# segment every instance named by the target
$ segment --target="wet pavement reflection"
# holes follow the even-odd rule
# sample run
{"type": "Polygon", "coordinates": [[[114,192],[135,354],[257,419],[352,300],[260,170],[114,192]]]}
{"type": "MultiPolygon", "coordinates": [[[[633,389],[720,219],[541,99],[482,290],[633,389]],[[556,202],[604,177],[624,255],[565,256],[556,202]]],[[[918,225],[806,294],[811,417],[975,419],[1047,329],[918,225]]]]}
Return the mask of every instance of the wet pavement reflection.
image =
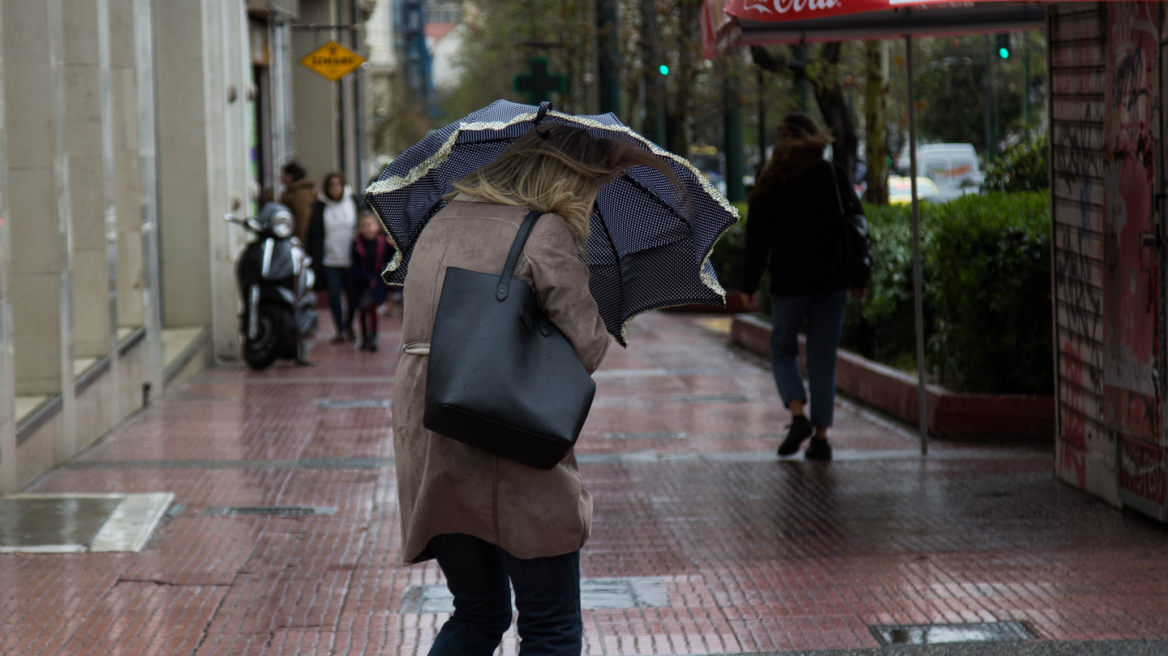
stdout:
{"type": "MultiPolygon", "coordinates": [[[[935,443],[927,460],[917,454],[914,433],[841,398],[832,435],[835,463],[780,460],[773,455],[787,422],[765,363],[728,346],[721,324],[708,318],[654,312],[634,320],[627,351],[614,347],[597,377],[597,401],[577,448],[583,477],[595,499],[595,529],[581,560],[591,599],[585,612],[586,654],[701,654],[870,648],[975,633],[973,623],[1017,623],[1040,641],[1168,639],[1168,528],[1113,508],[1055,481],[1050,449],[935,443]]],[[[204,371],[123,424],[79,458],[37,480],[27,493],[175,493],[175,504],[141,552],[112,554],[0,554],[0,654],[424,654],[448,614],[437,566],[400,567],[390,404],[401,320],[390,319],[376,355],[321,341],[314,345],[315,367],[275,366],[259,374],[232,362],[204,371]]],[[[516,654],[518,638],[510,631],[500,653],[516,654]]],[[[0,511],[0,522],[37,525],[0,511]]]]}

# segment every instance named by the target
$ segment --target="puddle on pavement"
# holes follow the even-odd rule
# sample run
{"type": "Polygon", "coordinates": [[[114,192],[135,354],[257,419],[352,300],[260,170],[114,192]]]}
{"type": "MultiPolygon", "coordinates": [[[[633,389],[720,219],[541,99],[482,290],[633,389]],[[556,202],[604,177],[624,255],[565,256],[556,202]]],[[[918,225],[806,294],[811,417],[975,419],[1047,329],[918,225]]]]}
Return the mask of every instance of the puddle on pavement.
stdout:
{"type": "Polygon", "coordinates": [[[82,497],[9,498],[0,500],[0,547],[30,547],[46,545],[71,545],[84,546],[90,543],[121,502],[122,496],[109,497],[88,496],[82,497]]]}
{"type": "Polygon", "coordinates": [[[921,625],[879,625],[870,627],[871,634],[884,646],[899,645],[920,645],[953,643],[1019,641],[1036,639],[1035,635],[1021,622],[993,622],[983,623],[921,625]]]}

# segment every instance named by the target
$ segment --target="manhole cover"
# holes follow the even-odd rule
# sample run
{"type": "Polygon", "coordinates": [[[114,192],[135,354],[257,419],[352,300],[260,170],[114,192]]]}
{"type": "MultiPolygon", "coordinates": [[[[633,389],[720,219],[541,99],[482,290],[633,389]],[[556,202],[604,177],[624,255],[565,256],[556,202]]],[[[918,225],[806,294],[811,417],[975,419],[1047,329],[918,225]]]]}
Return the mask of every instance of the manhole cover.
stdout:
{"type": "Polygon", "coordinates": [[[897,645],[917,645],[974,642],[990,642],[1031,640],[1037,637],[1021,622],[1005,622],[916,625],[878,625],[870,627],[871,634],[884,646],[897,645]]]}
{"type": "Polygon", "coordinates": [[[326,409],[343,409],[366,408],[391,408],[391,400],[375,399],[318,399],[317,404],[326,409]]]}
{"type": "Polygon", "coordinates": [[[0,499],[0,552],[66,553],[128,551],[140,551],[174,499],[171,493],[151,494],[92,494],[18,495],[0,499]]]}
{"type": "MultiPolygon", "coordinates": [[[[600,579],[585,579],[581,581],[581,606],[583,610],[669,607],[669,601],[663,580],[658,577],[639,577],[634,578],[600,579]]],[[[408,588],[403,599],[402,613],[453,613],[453,596],[445,585],[417,585],[408,588]]]]}
{"type": "Polygon", "coordinates": [[[203,510],[202,517],[258,516],[302,517],[324,515],[334,515],[338,509],[334,507],[327,507],[261,506],[254,506],[252,507],[209,507],[203,510]]]}

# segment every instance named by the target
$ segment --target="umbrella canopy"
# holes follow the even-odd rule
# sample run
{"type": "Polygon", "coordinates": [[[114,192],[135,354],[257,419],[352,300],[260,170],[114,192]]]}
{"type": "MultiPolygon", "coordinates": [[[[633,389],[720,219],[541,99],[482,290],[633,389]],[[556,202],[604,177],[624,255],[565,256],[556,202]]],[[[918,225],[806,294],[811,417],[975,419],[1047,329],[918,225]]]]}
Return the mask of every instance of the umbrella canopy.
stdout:
{"type": "Polygon", "coordinates": [[[737,210],[687,160],[657,147],[619,122],[614,115],[575,116],[550,110],[550,102],[536,107],[501,100],[435,132],[395,159],[366,191],[366,197],[394,239],[399,251],[382,276],[390,284],[403,285],[415,243],[428,221],[445,205],[444,197],[453,191],[453,183],[497,159],[512,143],[542,121],[578,126],[596,137],[629,140],[659,157],[681,181],[687,195],[683,198],[660,172],[646,167],[633,167],[603,187],[591,218],[585,260],[590,270],[590,287],[608,331],[627,346],[627,322],[638,314],[663,307],[694,303],[724,306],[724,292],[708,259],[715,243],[738,219],[737,210]]]}

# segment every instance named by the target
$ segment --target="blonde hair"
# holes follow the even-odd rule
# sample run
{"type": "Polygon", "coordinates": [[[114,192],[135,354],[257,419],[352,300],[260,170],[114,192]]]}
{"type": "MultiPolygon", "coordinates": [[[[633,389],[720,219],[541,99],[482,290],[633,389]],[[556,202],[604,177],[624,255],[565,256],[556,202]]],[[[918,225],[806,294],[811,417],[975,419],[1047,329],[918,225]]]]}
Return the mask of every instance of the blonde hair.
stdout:
{"type": "Polygon", "coordinates": [[[498,159],[454,184],[454,191],[448,198],[461,193],[475,195],[495,203],[528,207],[541,212],[553,212],[562,216],[574,232],[579,246],[583,246],[588,236],[590,219],[597,195],[604,184],[631,166],[647,166],[663,174],[684,198],[686,192],[676,176],[656,155],[630,141],[593,137],[585,129],[561,124],[549,124],[535,127],[509,147],[498,159]]]}

